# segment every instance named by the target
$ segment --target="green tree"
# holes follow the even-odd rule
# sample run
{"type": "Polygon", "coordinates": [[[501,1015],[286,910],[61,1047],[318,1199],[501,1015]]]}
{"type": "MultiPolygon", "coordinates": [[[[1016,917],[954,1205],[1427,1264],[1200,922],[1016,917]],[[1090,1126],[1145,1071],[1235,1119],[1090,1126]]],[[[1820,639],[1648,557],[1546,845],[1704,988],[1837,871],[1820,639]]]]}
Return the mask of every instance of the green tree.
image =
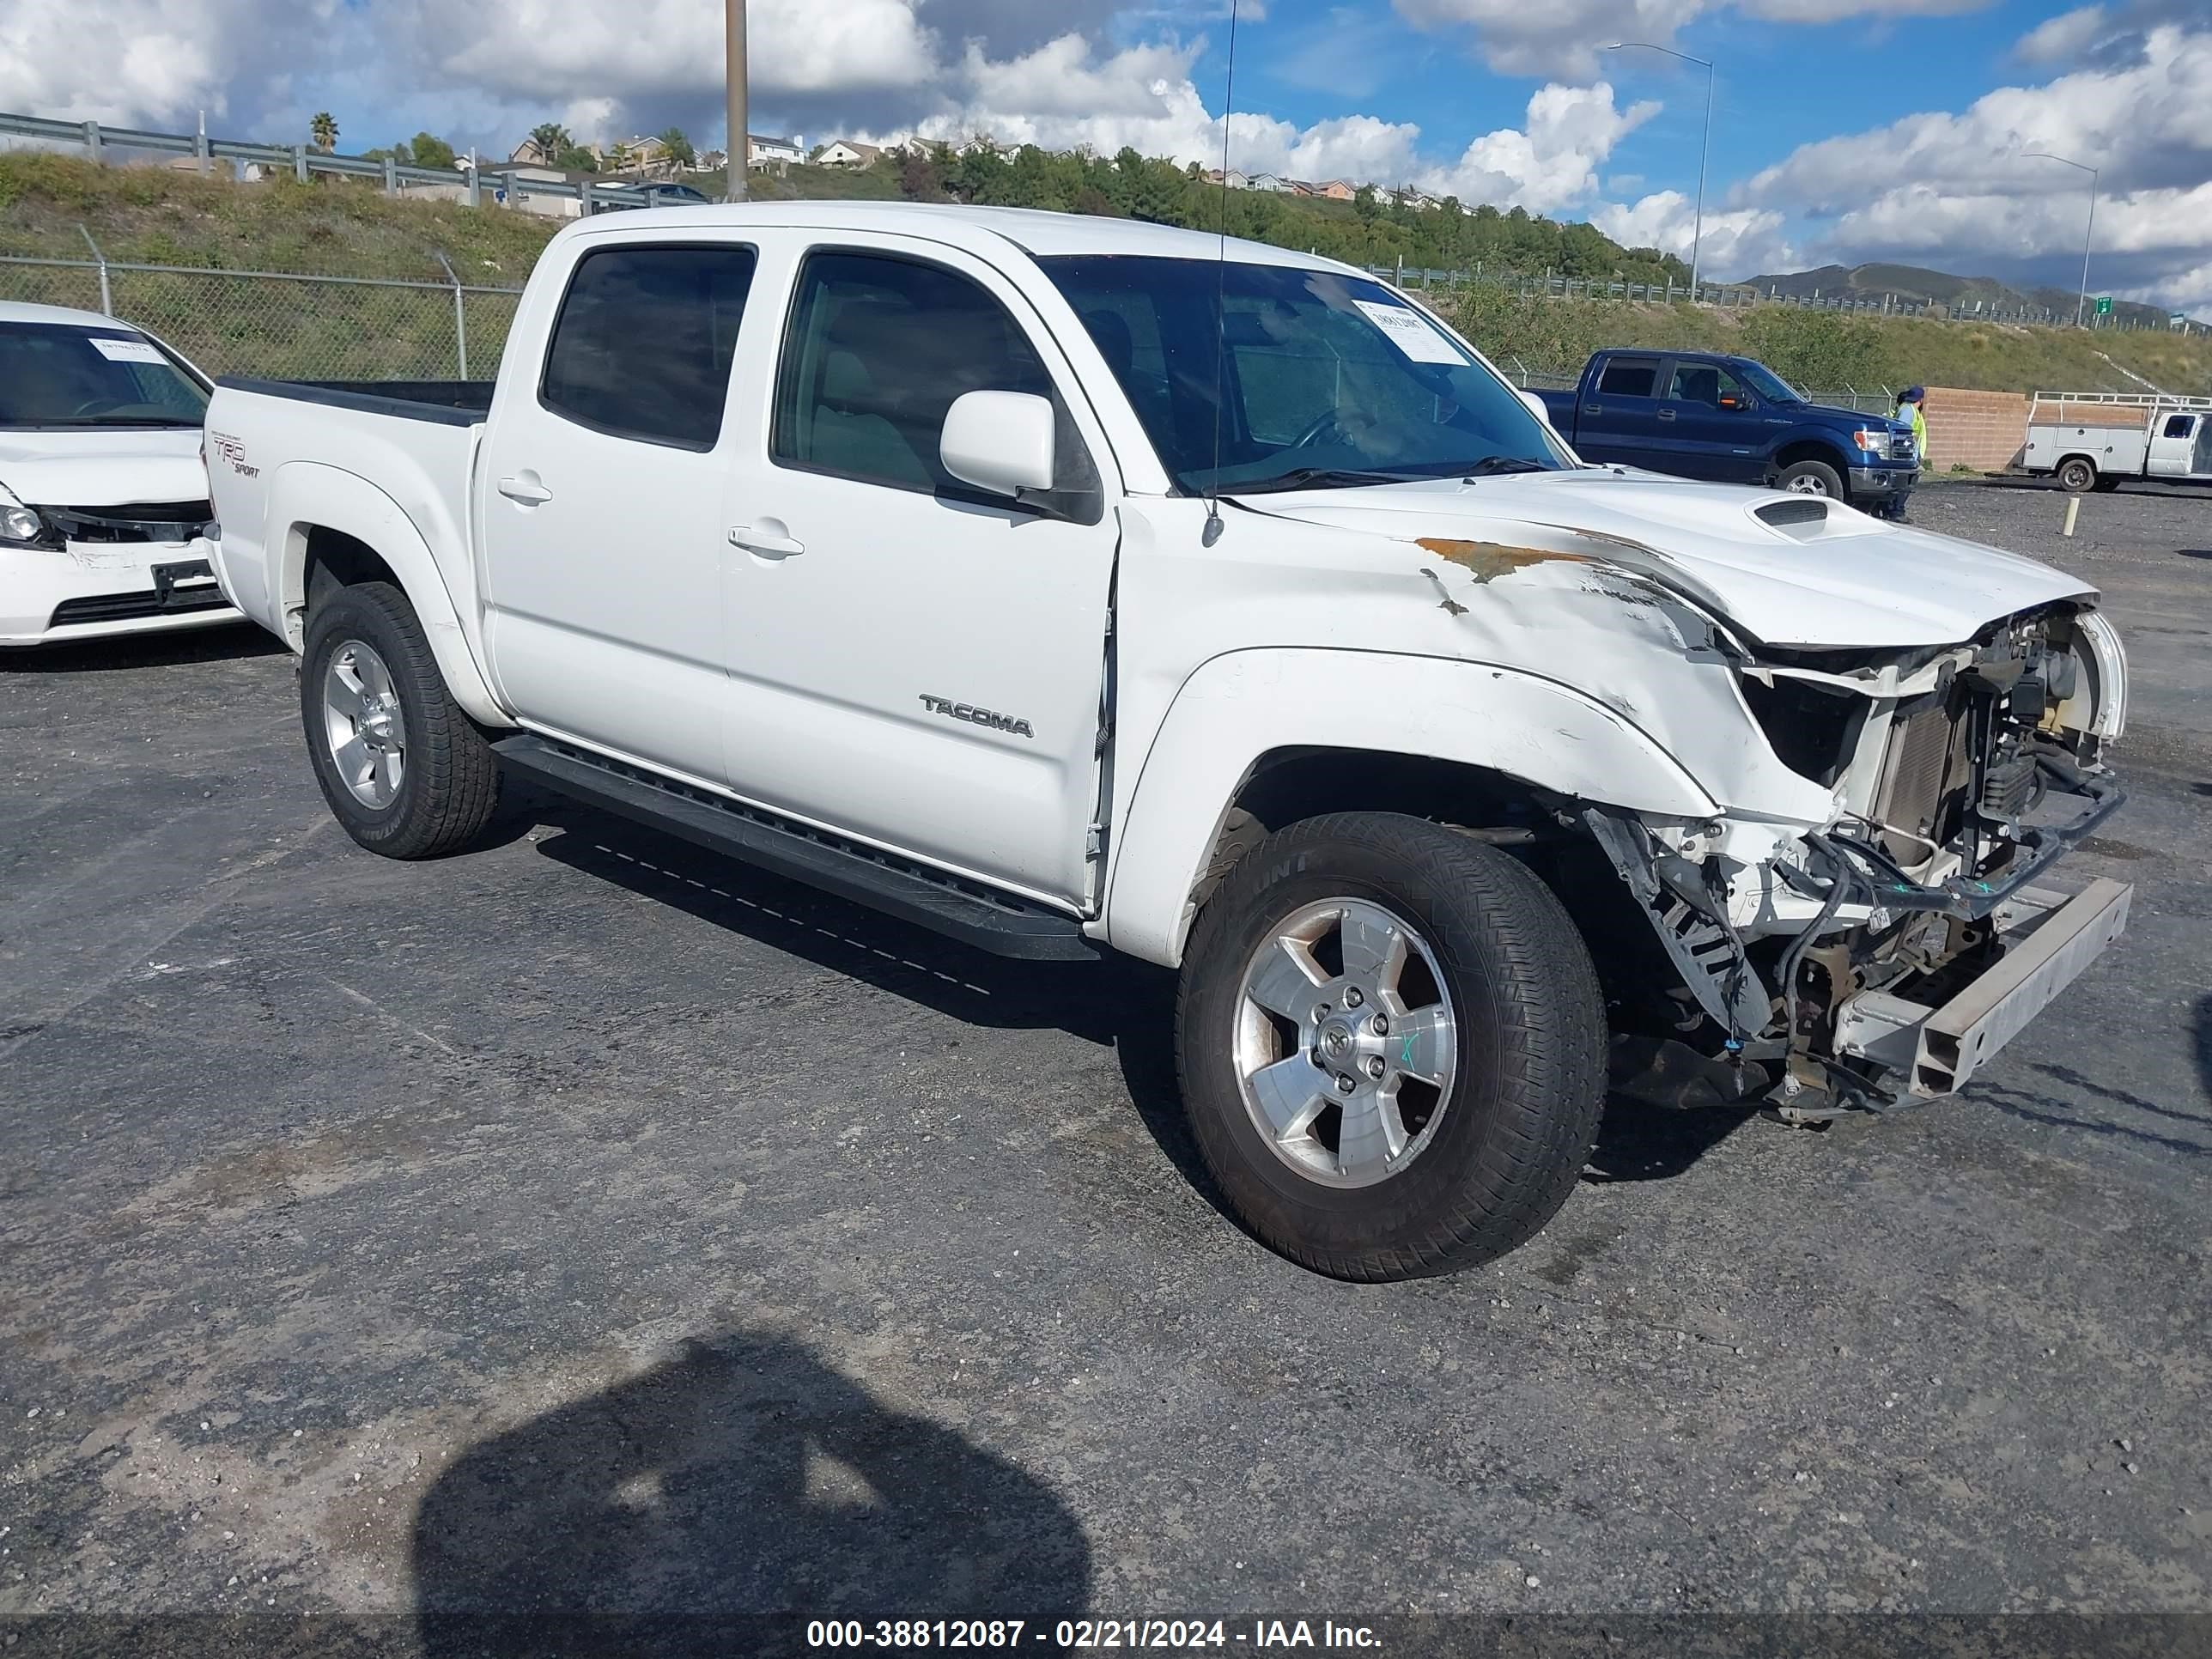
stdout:
{"type": "Polygon", "coordinates": [[[682,129],[672,126],[659,135],[659,140],[674,165],[688,169],[696,166],[697,159],[694,146],[682,129]]]}
{"type": "Polygon", "coordinates": [[[457,159],[453,147],[445,140],[427,131],[419,131],[404,148],[410,153],[413,165],[428,168],[444,168],[454,166],[457,159]]]}
{"type": "Polygon", "coordinates": [[[1380,204],[1371,186],[1364,184],[1359,186],[1353,198],[1354,211],[1364,222],[1372,224],[1380,213],[1380,204]]]}
{"type": "Polygon", "coordinates": [[[906,199],[924,202],[941,202],[947,199],[937,162],[925,151],[919,149],[909,149],[904,152],[900,162],[899,185],[901,193],[906,199]]]}
{"type": "Polygon", "coordinates": [[[533,127],[529,135],[530,140],[548,164],[559,165],[558,157],[574,147],[574,140],[565,126],[558,123],[546,122],[533,127]]]}
{"type": "Polygon", "coordinates": [[[600,169],[600,160],[586,147],[572,142],[560,151],[555,160],[554,165],[564,170],[587,173],[598,173],[600,169]]]}
{"type": "Polygon", "coordinates": [[[333,152],[339,133],[338,125],[331,114],[325,111],[314,113],[310,123],[311,139],[313,148],[325,155],[333,152]]]}

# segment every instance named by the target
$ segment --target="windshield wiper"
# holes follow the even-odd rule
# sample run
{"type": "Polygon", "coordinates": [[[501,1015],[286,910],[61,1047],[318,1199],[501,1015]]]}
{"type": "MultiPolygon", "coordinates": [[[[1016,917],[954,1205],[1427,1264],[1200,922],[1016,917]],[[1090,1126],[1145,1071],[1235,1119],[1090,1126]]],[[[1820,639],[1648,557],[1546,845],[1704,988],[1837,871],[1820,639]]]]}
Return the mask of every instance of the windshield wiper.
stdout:
{"type": "Polygon", "coordinates": [[[1400,483],[1416,481],[1432,475],[1400,473],[1328,467],[1304,467],[1257,480],[1217,486],[1221,494],[1268,493],[1310,487],[1332,488],[1400,483]]]}
{"type": "Polygon", "coordinates": [[[1501,474],[1556,470],[1525,458],[1508,455],[1492,455],[1478,461],[1467,469],[1466,475],[1468,479],[1501,474]]]}

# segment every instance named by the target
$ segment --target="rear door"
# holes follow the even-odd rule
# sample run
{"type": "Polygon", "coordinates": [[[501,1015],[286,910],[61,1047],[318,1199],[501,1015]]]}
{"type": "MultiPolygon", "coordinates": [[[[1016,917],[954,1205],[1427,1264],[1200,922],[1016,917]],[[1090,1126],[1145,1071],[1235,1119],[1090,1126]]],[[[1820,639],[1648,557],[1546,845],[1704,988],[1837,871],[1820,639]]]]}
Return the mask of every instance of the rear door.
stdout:
{"type": "Polygon", "coordinates": [[[653,243],[615,240],[585,251],[568,277],[541,362],[504,374],[477,463],[489,658],[501,690],[527,724],[709,783],[722,782],[726,678],[722,627],[723,499],[734,434],[725,417],[730,378],[759,254],[749,242],[701,237],[653,243]]]}
{"type": "Polygon", "coordinates": [[[725,534],[726,654],[730,674],[727,772],[735,792],[794,816],[1080,911],[1092,903],[1091,828],[1097,810],[1105,647],[1118,521],[1104,505],[1119,491],[1109,450],[1076,380],[1035,307],[1007,277],[969,253],[915,238],[793,231],[776,247],[781,349],[744,390],[748,439],[732,459],[725,534]],[[939,434],[951,402],[975,389],[1030,392],[1052,398],[1060,416],[1051,511],[987,495],[951,478],[939,462],[939,434]]]}
{"type": "Polygon", "coordinates": [[[1574,447],[1584,459],[1680,471],[1679,461],[1660,451],[1663,434],[1671,436],[1671,422],[1663,426],[1660,420],[1660,379],[1664,359],[1657,356],[1614,352],[1605,358],[1594,380],[1585,382],[1577,415],[1574,447]]]}
{"type": "Polygon", "coordinates": [[[1671,360],[1668,367],[1656,418],[1666,441],[1674,452],[1663,469],[1691,477],[1724,482],[1756,483],[1765,481],[1765,465],[1751,409],[1753,399],[1741,381],[1723,366],[1692,360],[1671,360]]]}

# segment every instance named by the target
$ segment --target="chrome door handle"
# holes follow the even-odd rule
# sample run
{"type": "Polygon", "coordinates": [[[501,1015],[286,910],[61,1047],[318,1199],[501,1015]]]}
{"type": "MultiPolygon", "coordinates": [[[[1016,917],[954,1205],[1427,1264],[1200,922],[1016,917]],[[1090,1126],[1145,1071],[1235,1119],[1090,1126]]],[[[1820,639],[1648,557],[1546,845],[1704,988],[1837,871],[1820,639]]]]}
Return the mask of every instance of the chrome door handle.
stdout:
{"type": "Polygon", "coordinates": [[[767,532],[750,526],[740,526],[728,532],[731,544],[764,557],[781,558],[799,555],[805,551],[805,544],[785,535],[767,532]]]}
{"type": "Polygon", "coordinates": [[[552,499],[552,493],[539,484],[518,476],[499,478],[495,486],[499,493],[511,500],[526,506],[534,506],[545,503],[552,499]]]}
{"type": "Polygon", "coordinates": [[[1676,418],[1676,411],[1671,409],[1662,408],[1656,412],[1656,418],[1662,422],[1671,422],[1676,418]]]}

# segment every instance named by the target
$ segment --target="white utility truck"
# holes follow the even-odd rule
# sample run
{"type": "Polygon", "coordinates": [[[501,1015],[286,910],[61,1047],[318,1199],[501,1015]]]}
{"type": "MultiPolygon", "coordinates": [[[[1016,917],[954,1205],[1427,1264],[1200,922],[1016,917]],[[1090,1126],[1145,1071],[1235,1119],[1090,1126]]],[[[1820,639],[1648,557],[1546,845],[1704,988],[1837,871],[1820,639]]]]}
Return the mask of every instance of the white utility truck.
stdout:
{"type": "Polygon", "coordinates": [[[199,446],[210,384],[175,351],[134,326],[100,313],[39,304],[0,302],[0,648],[238,621],[213,577],[203,532],[212,515],[199,446]]]}
{"type": "Polygon", "coordinates": [[[2110,491],[2129,479],[2172,483],[2212,483],[2212,399],[2154,393],[2054,394],[2038,392],[2032,398],[2021,466],[2033,476],[2052,476],[2069,492],[2110,491]]]}
{"type": "Polygon", "coordinates": [[[1875,520],[1838,502],[1583,465],[1481,357],[1416,301],[1330,260],[1108,218],[904,204],[798,204],[642,211],[569,226],[549,244],[520,304],[495,386],[436,402],[225,380],[210,411],[221,578],[237,604],[297,650],[308,754],[331,810],[363,847],[400,859],[469,848],[510,773],[993,951],[1045,961],[1118,951],[1180,970],[1179,1077],[1200,1146],[1227,1196],[1261,1238],[1324,1273],[1387,1279],[1480,1261],[1527,1240],[1565,1200],[1591,1146],[1607,1083],[1683,1104],[1758,1096],[1800,1120],[1943,1094],[1963,1083],[2122,930],[2130,889],[2062,878],[2053,862],[2121,799],[2105,754],[2125,718],[2122,646],[2079,580],[2008,553],[1875,520]]]}

